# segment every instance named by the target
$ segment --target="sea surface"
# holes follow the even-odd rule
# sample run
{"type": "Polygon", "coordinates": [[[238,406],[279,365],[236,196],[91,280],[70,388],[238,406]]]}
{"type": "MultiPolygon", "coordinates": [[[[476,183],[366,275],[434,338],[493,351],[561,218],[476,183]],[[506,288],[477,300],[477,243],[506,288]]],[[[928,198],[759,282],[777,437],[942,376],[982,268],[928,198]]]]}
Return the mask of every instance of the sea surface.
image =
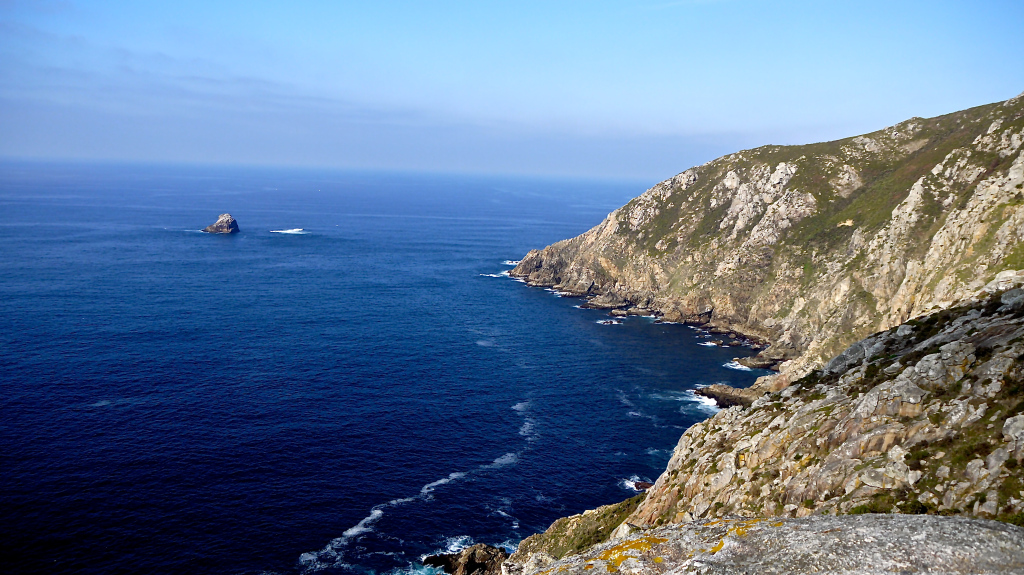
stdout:
{"type": "Polygon", "coordinates": [[[694,387],[719,382],[747,386],[760,374],[729,363],[749,349],[713,347],[694,329],[635,316],[611,325],[605,312],[576,308],[582,301],[527,286],[504,275],[527,251],[583,232],[644,189],[644,183],[407,174],[148,166],[0,163],[0,552],[5,573],[394,573],[418,571],[422,555],[480,542],[511,547],[561,516],[631,497],[633,481],[656,479],[683,430],[716,410],[692,395],[694,387]],[[226,211],[237,217],[242,233],[223,237],[198,231],[226,211]]]}

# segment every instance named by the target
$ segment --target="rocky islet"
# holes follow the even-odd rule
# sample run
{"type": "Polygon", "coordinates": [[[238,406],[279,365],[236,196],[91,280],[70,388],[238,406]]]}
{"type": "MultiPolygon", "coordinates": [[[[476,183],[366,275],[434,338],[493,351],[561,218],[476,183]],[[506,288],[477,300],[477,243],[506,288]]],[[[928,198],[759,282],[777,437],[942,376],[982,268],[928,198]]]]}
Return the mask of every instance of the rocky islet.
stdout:
{"type": "Polygon", "coordinates": [[[230,214],[226,213],[219,216],[216,222],[208,226],[201,231],[214,234],[231,234],[240,232],[237,222],[230,214]]]}

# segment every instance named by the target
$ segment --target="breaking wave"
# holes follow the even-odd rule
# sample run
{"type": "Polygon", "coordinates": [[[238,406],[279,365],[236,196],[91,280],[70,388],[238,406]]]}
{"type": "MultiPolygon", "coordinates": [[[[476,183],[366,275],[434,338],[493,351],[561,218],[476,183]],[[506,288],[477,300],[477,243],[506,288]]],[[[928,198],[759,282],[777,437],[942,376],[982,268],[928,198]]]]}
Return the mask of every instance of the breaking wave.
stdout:
{"type": "Polygon", "coordinates": [[[734,360],[723,364],[723,367],[736,370],[743,371],[753,371],[752,368],[743,365],[734,360]]]}

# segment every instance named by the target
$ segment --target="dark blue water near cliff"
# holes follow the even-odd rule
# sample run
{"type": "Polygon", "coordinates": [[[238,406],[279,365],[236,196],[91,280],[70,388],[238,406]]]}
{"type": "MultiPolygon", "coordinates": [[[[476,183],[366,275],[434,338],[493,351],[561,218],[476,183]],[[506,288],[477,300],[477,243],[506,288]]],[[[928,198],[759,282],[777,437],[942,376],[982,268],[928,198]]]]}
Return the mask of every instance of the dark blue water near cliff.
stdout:
{"type": "Polygon", "coordinates": [[[683,429],[711,413],[688,392],[697,385],[724,381],[747,386],[757,374],[723,367],[744,349],[700,346],[695,330],[638,317],[603,326],[604,312],[574,308],[580,303],[500,276],[526,251],[584,231],[638,192],[642,185],[470,177],[251,170],[2,164],[0,172],[0,540],[5,572],[86,573],[145,572],[211,573],[386,572],[411,569],[422,554],[476,542],[511,545],[560,516],[632,496],[628,478],[656,478],[683,429]],[[220,237],[196,232],[225,211],[237,217],[243,233],[220,237]]]}

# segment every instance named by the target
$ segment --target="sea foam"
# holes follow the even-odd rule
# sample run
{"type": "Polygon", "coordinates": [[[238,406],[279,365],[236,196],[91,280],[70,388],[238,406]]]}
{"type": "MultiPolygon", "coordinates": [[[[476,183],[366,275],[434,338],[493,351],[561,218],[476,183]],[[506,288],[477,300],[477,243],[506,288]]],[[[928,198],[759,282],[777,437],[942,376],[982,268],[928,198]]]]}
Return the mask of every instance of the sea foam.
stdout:
{"type": "Polygon", "coordinates": [[[736,370],[743,371],[754,371],[749,367],[745,366],[735,361],[731,361],[724,364],[723,363],[723,367],[736,370]]]}

